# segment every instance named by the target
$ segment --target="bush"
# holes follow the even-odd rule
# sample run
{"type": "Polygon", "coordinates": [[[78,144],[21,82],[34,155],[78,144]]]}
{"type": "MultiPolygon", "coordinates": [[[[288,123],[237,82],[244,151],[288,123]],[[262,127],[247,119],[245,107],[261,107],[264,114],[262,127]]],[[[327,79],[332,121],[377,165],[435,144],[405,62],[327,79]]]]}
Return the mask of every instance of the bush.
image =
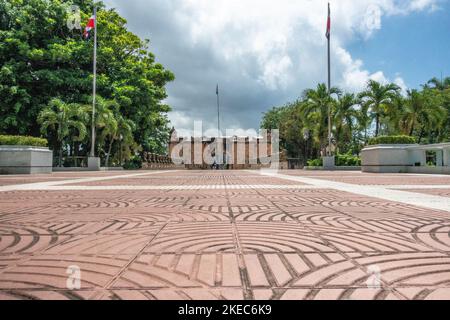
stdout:
{"type": "Polygon", "coordinates": [[[336,158],[336,166],[361,166],[361,159],[360,157],[349,154],[346,154],[342,155],[337,155],[336,158]]]}
{"type": "Polygon", "coordinates": [[[142,168],[142,160],[140,156],[134,156],[134,157],[124,163],[123,168],[126,170],[138,170],[142,168]]]}
{"type": "Polygon", "coordinates": [[[321,159],[315,159],[313,160],[309,160],[307,161],[307,165],[310,167],[322,167],[323,165],[323,160],[321,159]]]}
{"type": "Polygon", "coordinates": [[[46,139],[27,136],[16,136],[4,135],[0,135],[0,145],[12,145],[25,146],[46,147],[48,146],[48,142],[46,139]]]}
{"type": "Polygon", "coordinates": [[[413,137],[409,136],[379,136],[381,137],[376,137],[369,140],[369,145],[390,144],[415,144],[417,140],[413,137]]]}
{"type": "MultiPolygon", "coordinates": [[[[336,166],[361,166],[361,159],[360,157],[349,154],[339,154],[341,155],[336,155],[336,166]]],[[[322,167],[323,165],[323,160],[321,159],[313,159],[315,160],[311,160],[307,161],[307,165],[310,167],[322,167]]]]}

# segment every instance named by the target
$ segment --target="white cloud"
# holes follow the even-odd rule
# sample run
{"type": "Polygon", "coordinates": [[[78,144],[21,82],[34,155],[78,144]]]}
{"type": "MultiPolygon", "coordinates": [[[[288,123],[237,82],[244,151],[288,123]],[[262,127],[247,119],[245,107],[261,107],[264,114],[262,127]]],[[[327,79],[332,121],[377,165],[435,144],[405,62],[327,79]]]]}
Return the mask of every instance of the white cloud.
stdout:
{"type": "MultiPolygon", "coordinates": [[[[328,0],[161,0],[157,1],[133,0],[128,1],[106,0],[105,2],[118,8],[138,30],[140,35],[152,38],[158,59],[176,73],[177,79],[169,88],[169,102],[176,110],[169,116],[177,128],[191,124],[195,120],[205,120],[205,127],[215,129],[216,118],[214,88],[218,81],[223,87],[222,98],[224,127],[256,127],[263,111],[275,104],[280,104],[297,98],[304,89],[326,81],[326,46],[325,31],[328,0]]],[[[346,48],[355,38],[370,41],[370,37],[383,27],[383,17],[408,14],[415,11],[435,10],[441,0],[415,0],[411,1],[387,0],[330,0],[332,9],[332,52],[333,84],[351,91],[361,90],[369,78],[384,82],[393,81],[406,89],[405,81],[400,76],[388,80],[382,70],[367,71],[362,60],[354,59],[346,48]]]]}
{"type": "Polygon", "coordinates": [[[368,6],[366,11],[361,22],[360,30],[365,30],[364,37],[366,39],[367,39],[377,30],[381,29],[381,23],[382,11],[381,9],[378,5],[372,4],[368,6]]]}
{"type": "Polygon", "coordinates": [[[408,88],[404,80],[404,79],[399,76],[397,76],[394,80],[393,82],[400,87],[402,95],[406,95],[408,88]]]}
{"type": "Polygon", "coordinates": [[[430,9],[432,11],[436,10],[438,6],[437,1],[435,0],[412,0],[414,1],[410,1],[409,8],[412,11],[418,11],[426,9],[430,9]]]}

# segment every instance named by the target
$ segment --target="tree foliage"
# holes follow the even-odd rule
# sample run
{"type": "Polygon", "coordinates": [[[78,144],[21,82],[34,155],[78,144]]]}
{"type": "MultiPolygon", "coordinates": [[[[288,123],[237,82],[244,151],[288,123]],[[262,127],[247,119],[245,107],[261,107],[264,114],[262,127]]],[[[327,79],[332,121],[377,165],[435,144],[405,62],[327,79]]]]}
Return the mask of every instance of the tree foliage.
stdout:
{"type": "MultiPolygon", "coordinates": [[[[38,116],[56,98],[67,104],[74,103],[88,105],[92,94],[92,85],[93,41],[83,39],[82,30],[76,29],[70,30],[67,25],[68,7],[74,4],[80,7],[82,29],[93,12],[93,0],[0,0],[0,97],[0,133],[38,136],[41,132],[38,116]]],[[[141,39],[127,29],[125,20],[113,9],[107,9],[99,1],[98,22],[98,70],[97,93],[107,101],[114,100],[117,104],[113,114],[131,122],[133,140],[147,151],[157,152],[163,150],[165,139],[169,131],[167,115],[171,108],[162,101],[167,97],[165,85],[174,79],[174,75],[155,60],[155,56],[149,51],[149,41],[141,39]]],[[[87,140],[80,147],[86,152],[88,144],[87,140]]]]}
{"type": "Polygon", "coordinates": [[[325,154],[328,143],[328,108],[330,107],[332,119],[332,138],[336,153],[358,155],[363,146],[371,142],[385,139],[379,136],[408,136],[401,141],[424,143],[434,143],[450,141],[450,77],[442,80],[432,79],[420,90],[410,90],[403,96],[396,84],[382,84],[372,80],[368,82],[364,91],[358,94],[346,93],[337,88],[333,88],[329,96],[325,84],[320,84],[314,89],[309,89],[305,91],[300,99],[281,107],[275,107],[264,114],[261,124],[262,129],[280,129],[281,147],[287,150],[289,156],[301,158],[305,160],[319,157],[325,154]]]}

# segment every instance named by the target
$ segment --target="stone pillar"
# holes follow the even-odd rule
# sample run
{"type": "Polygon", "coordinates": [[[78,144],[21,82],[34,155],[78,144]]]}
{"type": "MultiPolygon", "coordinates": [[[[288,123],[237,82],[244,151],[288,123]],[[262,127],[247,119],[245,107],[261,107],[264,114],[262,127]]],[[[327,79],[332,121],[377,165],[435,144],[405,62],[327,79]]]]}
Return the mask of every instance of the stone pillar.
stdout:
{"type": "Polygon", "coordinates": [[[91,171],[100,171],[100,158],[98,157],[88,157],[88,169],[91,171]]]}
{"type": "Polygon", "coordinates": [[[326,156],[324,157],[323,158],[323,168],[327,170],[331,170],[335,169],[335,156],[326,156]]]}

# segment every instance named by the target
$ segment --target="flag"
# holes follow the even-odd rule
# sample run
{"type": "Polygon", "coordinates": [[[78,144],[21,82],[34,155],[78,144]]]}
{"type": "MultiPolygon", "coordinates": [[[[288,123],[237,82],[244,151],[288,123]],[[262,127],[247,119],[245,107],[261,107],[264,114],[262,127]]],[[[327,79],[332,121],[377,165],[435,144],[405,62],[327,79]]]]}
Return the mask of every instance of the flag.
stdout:
{"type": "Polygon", "coordinates": [[[217,83],[216,90],[216,95],[219,95],[219,88],[217,83]]]}
{"type": "Polygon", "coordinates": [[[327,24],[326,35],[327,39],[330,39],[331,29],[331,16],[330,5],[328,2],[328,15],[327,24]]]}
{"type": "Polygon", "coordinates": [[[86,26],[84,31],[83,36],[85,39],[89,39],[90,36],[90,32],[95,28],[95,24],[96,18],[94,14],[93,16],[91,16],[86,26]]]}

